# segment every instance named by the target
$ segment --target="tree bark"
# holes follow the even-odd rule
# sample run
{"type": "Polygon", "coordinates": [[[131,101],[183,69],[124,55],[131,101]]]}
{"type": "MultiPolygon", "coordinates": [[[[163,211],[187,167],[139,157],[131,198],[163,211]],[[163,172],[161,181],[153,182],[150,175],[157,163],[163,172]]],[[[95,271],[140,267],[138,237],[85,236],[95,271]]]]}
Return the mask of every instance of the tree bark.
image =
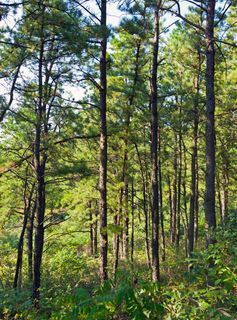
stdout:
{"type": "Polygon", "coordinates": [[[182,175],[182,101],[179,103],[177,98],[177,102],[179,111],[179,129],[178,140],[179,138],[178,145],[179,150],[178,155],[178,174],[177,179],[178,177],[177,190],[177,226],[176,243],[176,247],[179,248],[180,236],[181,215],[181,195],[182,175]]]}
{"type": "Polygon", "coordinates": [[[169,196],[169,202],[170,218],[170,239],[172,243],[173,224],[173,198],[172,191],[171,182],[170,175],[169,174],[167,180],[168,180],[169,196]]]}
{"type": "Polygon", "coordinates": [[[100,51],[100,174],[99,178],[100,184],[100,244],[101,266],[100,265],[101,281],[103,282],[108,279],[108,256],[108,244],[107,221],[107,100],[107,62],[106,58],[107,48],[107,26],[106,22],[107,2],[106,0],[101,0],[100,8],[101,10],[101,29],[102,35],[100,51]]]}
{"type": "MultiPolygon", "coordinates": [[[[129,208],[128,201],[129,203],[129,198],[128,179],[128,174],[127,169],[129,168],[126,168],[125,185],[125,207],[124,217],[123,236],[123,257],[124,259],[128,259],[129,257],[129,208]]],[[[126,162],[127,163],[128,159],[126,162]]]]}
{"type": "Polygon", "coordinates": [[[134,143],[135,145],[136,150],[139,162],[140,170],[142,180],[142,184],[143,202],[143,210],[145,222],[145,251],[146,255],[147,265],[150,270],[151,267],[150,251],[149,238],[149,224],[147,208],[147,200],[146,183],[145,174],[143,168],[142,162],[140,154],[138,147],[136,143],[134,143]]]}
{"type": "Polygon", "coordinates": [[[215,198],[215,168],[216,164],[215,155],[215,91],[214,87],[215,81],[215,60],[214,33],[215,2],[215,0],[207,0],[207,17],[205,34],[206,36],[206,180],[205,203],[205,215],[207,231],[207,245],[212,244],[214,241],[211,235],[212,230],[216,227],[215,198]]]}
{"type": "Polygon", "coordinates": [[[226,221],[228,217],[229,196],[229,166],[228,155],[227,150],[225,150],[223,156],[222,155],[223,159],[222,171],[223,191],[223,212],[224,220],[226,223],[226,221]]]}
{"type": "Polygon", "coordinates": [[[188,256],[188,247],[189,223],[188,215],[187,200],[186,181],[187,183],[187,162],[186,151],[186,147],[183,140],[183,150],[184,174],[182,186],[183,188],[184,209],[183,222],[185,233],[185,252],[187,258],[188,256]]]}
{"type": "Polygon", "coordinates": [[[134,192],[135,194],[134,187],[134,180],[132,180],[131,197],[131,253],[130,251],[131,255],[131,261],[133,264],[134,258],[134,226],[135,228],[134,221],[134,212],[135,208],[134,199],[134,192]]]}
{"type": "MultiPolygon", "coordinates": [[[[160,127],[160,123],[158,123],[158,162],[159,180],[159,199],[160,211],[159,209],[160,215],[161,228],[162,244],[162,261],[165,261],[166,257],[166,245],[165,238],[164,221],[163,202],[163,196],[162,181],[162,177],[161,158],[161,146],[160,127]]],[[[159,122],[159,119],[158,120],[159,122]]]]}
{"type": "Polygon", "coordinates": [[[195,196],[194,204],[195,212],[195,247],[197,244],[199,232],[199,167],[198,156],[197,154],[196,163],[196,179],[195,196]]]}
{"type": "Polygon", "coordinates": [[[190,258],[194,249],[195,237],[195,217],[196,217],[196,231],[197,229],[198,219],[196,215],[198,215],[197,204],[198,200],[197,177],[198,166],[197,162],[198,152],[198,136],[199,114],[198,110],[199,102],[199,97],[200,85],[199,87],[201,68],[201,59],[200,50],[198,47],[198,57],[197,74],[196,78],[194,82],[194,86],[195,92],[193,106],[193,139],[191,167],[191,189],[190,202],[189,225],[188,253],[190,258]]]}
{"type": "MultiPolygon", "coordinates": [[[[33,289],[33,299],[35,307],[39,308],[40,291],[41,277],[41,268],[43,251],[44,241],[44,227],[45,205],[45,180],[44,176],[45,170],[46,159],[43,160],[43,163],[41,163],[40,158],[40,150],[38,146],[37,146],[35,151],[36,161],[37,185],[37,199],[36,222],[35,232],[34,251],[34,266],[33,289]]],[[[40,146],[40,139],[40,137],[39,128],[37,129],[36,140],[38,140],[40,146]]]]}
{"type": "Polygon", "coordinates": [[[218,196],[219,206],[220,220],[220,224],[223,225],[223,220],[224,222],[223,215],[223,203],[222,199],[221,186],[220,182],[219,173],[217,173],[217,188],[218,196]]]}
{"type": "Polygon", "coordinates": [[[172,244],[175,244],[177,236],[177,173],[178,169],[177,146],[177,135],[178,134],[174,133],[174,150],[173,167],[174,173],[173,184],[173,188],[172,207],[172,223],[171,240],[172,244]]]}
{"type": "Polygon", "coordinates": [[[157,77],[158,61],[159,39],[159,2],[157,2],[154,15],[154,29],[153,52],[152,70],[151,81],[151,155],[152,171],[151,176],[152,202],[151,206],[152,216],[152,280],[155,282],[159,281],[160,274],[159,265],[159,199],[158,192],[159,188],[158,181],[158,111],[157,106],[158,102],[157,87],[157,77]]]}
{"type": "Polygon", "coordinates": [[[130,120],[130,115],[128,115],[126,132],[125,137],[125,142],[124,163],[123,175],[124,187],[124,197],[123,218],[122,239],[122,253],[123,259],[128,259],[129,239],[129,229],[128,231],[129,225],[129,219],[128,198],[128,135],[130,120]]]}
{"type": "Polygon", "coordinates": [[[97,236],[98,232],[98,204],[96,199],[95,204],[95,220],[93,226],[93,250],[95,255],[99,254],[98,253],[98,234],[97,236]]]}
{"type": "Polygon", "coordinates": [[[120,233],[118,229],[120,225],[120,223],[122,212],[123,193],[123,188],[121,188],[119,193],[118,206],[118,212],[115,214],[114,219],[114,224],[117,228],[117,229],[114,235],[114,245],[113,243],[114,249],[114,261],[113,272],[114,276],[115,276],[117,268],[118,268],[119,260],[120,242],[120,233]]]}
{"type": "Polygon", "coordinates": [[[125,197],[124,196],[125,204],[124,210],[123,229],[123,249],[122,251],[124,260],[129,258],[129,218],[128,193],[129,180],[128,171],[128,151],[129,145],[129,131],[132,114],[133,114],[132,109],[133,103],[135,96],[139,73],[139,63],[141,43],[140,40],[136,43],[135,64],[135,69],[133,82],[132,91],[128,99],[128,104],[126,114],[126,127],[124,141],[125,141],[124,162],[124,172],[123,176],[125,197]]]}
{"type": "Polygon", "coordinates": [[[17,258],[15,274],[14,279],[13,288],[17,288],[19,283],[18,284],[19,281],[20,271],[22,267],[23,251],[24,237],[27,226],[29,215],[31,208],[31,203],[34,190],[32,187],[32,191],[31,189],[29,196],[27,198],[27,193],[28,183],[26,178],[25,184],[23,200],[24,200],[24,215],[22,229],[18,243],[18,247],[17,258]]]}
{"type": "Polygon", "coordinates": [[[40,46],[38,66],[38,104],[36,112],[37,122],[36,127],[34,149],[34,165],[36,173],[37,187],[37,196],[36,219],[35,235],[34,246],[34,264],[33,287],[33,292],[32,297],[35,308],[40,308],[40,296],[41,274],[41,268],[43,252],[44,240],[44,222],[46,201],[45,186],[45,173],[47,157],[46,151],[47,129],[48,131],[46,120],[46,107],[44,99],[43,67],[44,65],[44,51],[45,47],[44,38],[44,22],[45,6],[40,3],[39,4],[41,12],[41,25],[40,46]]]}
{"type": "Polygon", "coordinates": [[[93,256],[94,254],[94,235],[93,220],[92,205],[92,201],[90,201],[88,202],[89,218],[90,234],[90,255],[93,256]]]}
{"type": "Polygon", "coordinates": [[[28,276],[29,282],[32,286],[33,280],[33,239],[34,225],[34,221],[37,203],[37,199],[35,197],[33,208],[32,206],[31,214],[29,218],[29,222],[27,228],[27,246],[28,264],[28,276]]]}

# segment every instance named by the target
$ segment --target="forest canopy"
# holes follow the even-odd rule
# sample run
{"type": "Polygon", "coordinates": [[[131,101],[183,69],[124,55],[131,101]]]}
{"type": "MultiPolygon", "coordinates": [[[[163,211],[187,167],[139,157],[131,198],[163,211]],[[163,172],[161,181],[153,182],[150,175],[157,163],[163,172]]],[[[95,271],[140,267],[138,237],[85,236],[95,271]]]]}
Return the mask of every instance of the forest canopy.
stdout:
{"type": "Polygon", "coordinates": [[[237,2],[233,0],[49,0],[8,0],[0,2],[0,319],[124,320],[163,319],[237,319],[237,313],[237,102],[237,2]]]}

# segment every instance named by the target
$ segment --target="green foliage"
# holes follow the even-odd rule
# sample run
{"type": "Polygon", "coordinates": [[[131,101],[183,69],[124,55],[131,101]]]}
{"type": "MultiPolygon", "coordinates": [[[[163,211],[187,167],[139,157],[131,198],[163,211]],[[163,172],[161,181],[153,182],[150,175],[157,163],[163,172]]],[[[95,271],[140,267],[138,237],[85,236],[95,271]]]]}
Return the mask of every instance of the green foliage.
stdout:
{"type": "Polygon", "coordinates": [[[31,293],[27,290],[15,292],[17,291],[12,289],[7,291],[0,289],[0,302],[1,300],[0,309],[0,315],[1,319],[8,320],[22,319],[23,315],[27,315],[27,313],[31,313],[32,307],[31,293]]]}
{"type": "MultiPolygon", "coordinates": [[[[7,8],[0,4],[1,31],[0,66],[0,116],[7,112],[0,129],[0,318],[8,320],[78,320],[144,320],[148,319],[179,320],[237,319],[237,223],[236,142],[237,60],[236,48],[225,43],[236,41],[236,0],[222,17],[222,9],[217,9],[216,20],[224,18],[215,31],[215,38],[224,42],[216,42],[215,90],[216,98],[216,206],[218,227],[213,234],[214,244],[205,249],[205,219],[203,207],[205,188],[205,35],[180,20],[167,35],[164,10],[160,15],[160,34],[158,70],[159,163],[163,201],[164,229],[166,244],[166,261],[161,261],[161,281],[158,285],[151,282],[144,242],[146,237],[151,243],[151,161],[150,157],[151,121],[150,105],[153,23],[155,1],[120,1],[120,6],[126,15],[109,39],[107,55],[107,84],[108,173],[107,182],[108,225],[99,232],[100,190],[98,178],[100,157],[99,152],[100,89],[99,82],[99,55],[101,35],[111,31],[100,27],[96,17],[82,9],[92,1],[47,0],[42,1],[28,0],[7,8]],[[22,228],[22,222],[31,186],[35,187],[30,213],[36,200],[35,131],[37,125],[41,132],[41,159],[47,153],[47,161],[45,173],[46,203],[44,226],[44,248],[41,278],[41,309],[36,311],[32,306],[28,264],[27,230],[24,238],[22,263],[18,290],[12,289],[17,257],[17,247],[22,228]],[[196,169],[198,180],[198,239],[195,252],[186,260],[191,188],[191,168],[193,141],[194,100],[198,97],[198,161],[196,169]],[[113,237],[119,236],[121,249],[125,226],[125,217],[129,216],[129,242],[131,238],[132,211],[134,226],[134,260],[119,258],[119,266],[114,276],[112,269],[114,262],[113,237]],[[99,261],[99,247],[96,254],[91,253],[91,234],[97,233],[98,248],[100,233],[108,233],[109,280],[100,286],[99,261]],[[170,244],[170,212],[180,196],[180,247],[170,244]],[[44,114],[40,121],[37,111],[41,89],[44,114]],[[177,190],[177,169],[180,165],[180,191],[177,190]],[[134,190],[134,203],[132,208],[132,182],[134,190]],[[146,235],[145,230],[146,217],[148,222],[146,235]],[[12,13],[15,27],[11,26],[12,13]],[[40,80],[39,69],[43,72],[40,80]],[[181,146],[177,143],[179,135],[181,146]],[[177,162],[179,151],[181,156],[177,162]]],[[[205,15],[198,8],[190,8],[186,18],[205,28],[205,15]]]]}
{"type": "Polygon", "coordinates": [[[148,284],[141,286],[137,286],[129,284],[121,283],[118,287],[114,287],[113,283],[108,281],[102,286],[90,295],[84,290],[80,288],[74,293],[61,303],[64,307],[62,310],[53,314],[52,319],[89,319],[116,319],[123,315],[132,320],[161,319],[164,309],[157,297],[157,290],[154,290],[154,286],[148,284]],[[65,313],[65,305],[68,311],[65,313]]]}

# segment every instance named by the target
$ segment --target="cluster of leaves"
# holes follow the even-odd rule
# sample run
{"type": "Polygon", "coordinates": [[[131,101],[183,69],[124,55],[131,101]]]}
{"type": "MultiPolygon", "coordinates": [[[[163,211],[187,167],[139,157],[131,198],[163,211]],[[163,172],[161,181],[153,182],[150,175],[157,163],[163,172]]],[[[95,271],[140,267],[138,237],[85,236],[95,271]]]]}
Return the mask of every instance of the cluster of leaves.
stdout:
{"type": "Polygon", "coordinates": [[[159,319],[164,312],[164,308],[158,298],[159,296],[158,292],[159,288],[152,284],[146,283],[142,285],[137,285],[129,283],[121,283],[118,287],[114,287],[113,282],[108,281],[91,295],[85,289],[81,288],[76,289],[74,293],[63,300],[63,307],[60,311],[53,313],[52,319],[90,319],[132,319],[136,320],[143,319],[159,319]]]}

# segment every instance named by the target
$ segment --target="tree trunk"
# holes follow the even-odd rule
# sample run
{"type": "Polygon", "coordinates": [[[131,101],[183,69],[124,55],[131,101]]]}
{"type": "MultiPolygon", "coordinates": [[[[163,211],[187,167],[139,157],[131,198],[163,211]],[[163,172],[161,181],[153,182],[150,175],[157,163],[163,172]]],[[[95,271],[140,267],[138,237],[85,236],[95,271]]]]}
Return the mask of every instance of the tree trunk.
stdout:
{"type": "Polygon", "coordinates": [[[132,264],[134,260],[134,211],[135,207],[134,200],[134,180],[132,180],[132,184],[131,197],[131,260],[132,264]]]}
{"type": "Polygon", "coordinates": [[[165,237],[164,222],[163,203],[163,196],[162,183],[162,179],[161,160],[161,143],[160,130],[160,126],[158,122],[158,162],[159,180],[159,191],[160,209],[160,215],[161,227],[162,245],[162,261],[165,261],[166,255],[166,248],[165,237]]]}
{"type": "Polygon", "coordinates": [[[176,243],[176,247],[179,248],[180,237],[180,233],[181,215],[181,195],[182,175],[182,113],[181,115],[182,109],[182,102],[179,103],[177,98],[177,102],[179,110],[179,139],[178,146],[179,150],[178,157],[178,173],[177,198],[177,226],[176,243]]]}
{"type": "Polygon", "coordinates": [[[95,206],[95,218],[93,226],[93,237],[94,235],[93,242],[93,250],[95,255],[99,254],[98,253],[98,238],[97,234],[98,232],[97,233],[98,227],[98,204],[96,199],[95,206]]]}
{"type": "Polygon", "coordinates": [[[125,248],[127,244],[126,241],[127,241],[126,236],[126,222],[127,224],[127,231],[128,229],[128,193],[125,201],[126,205],[125,206],[125,212],[124,216],[122,216],[123,210],[123,206],[124,190],[125,188],[125,196],[126,194],[126,187],[128,187],[126,182],[128,178],[127,176],[127,172],[128,160],[127,156],[128,148],[127,150],[128,144],[128,131],[130,120],[130,115],[127,122],[125,137],[126,135],[125,144],[125,150],[123,160],[122,175],[121,182],[123,182],[125,187],[121,187],[119,194],[118,207],[118,211],[114,216],[114,224],[117,228],[118,227],[122,224],[121,236],[117,229],[114,235],[114,262],[113,273],[115,274],[116,271],[118,267],[119,260],[119,256],[120,238],[121,237],[122,241],[122,257],[125,258],[126,254],[126,250],[125,248]]]}
{"type": "Polygon", "coordinates": [[[28,276],[29,282],[32,286],[33,280],[33,239],[34,225],[34,221],[37,203],[37,198],[35,198],[33,208],[32,206],[31,214],[29,218],[29,222],[27,228],[27,246],[28,264],[28,276]]]}
{"type": "Polygon", "coordinates": [[[142,180],[142,184],[143,202],[143,210],[145,221],[145,251],[146,255],[147,265],[150,270],[151,267],[150,251],[149,238],[149,224],[147,208],[147,203],[146,184],[145,176],[144,172],[141,158],[140,153],[138,147],[136,143],[134,143],[135,145],[136,150],[139,162],[140,170],[142,180]]]}
{"type": "Polygon", "coordinates": [[[94,233],[93,222],[92,205],[92,201],[89,201],[88,205],[89,213],[89,218],[90,234],[90,255],[93,256],[94,254],[94,233]]]}
{"type": "Polygon", "coordinates": [[[182,186],[183,188],[184,209],[183,221],[185,233],[185,250],[186,258],[188,255],[188,245],[189,227],[188,211],[187,204],[187,193],[186,189],[187,175],[187,162],[186,151],[186,147],[183,140],[183,148],[184,170],[184,174],[182,186]]]}
{"type": "Polygon", "coordinates": [[[122,181],[124,184],[124,188],[122,188],[122,192],[124,192],[124,198],[122,194],[121,203],[121,210],[120,219],[122,216],[122,222],[121,220],[122,226],[121,238],[122,246],[122,255],[123,259],[127,259],[128,257],[128,249],[129,243],[128,232],[129,222],[128,201],[128,137],[130,122],[130,114],[128,111],[126,122],[125,143],[125,149],[124,153],[123,166],[122,181]],[[123,198],[124,200],[124,207],[123,204],[123,198]]]}
{"type": "Polygon", "coordinates": [[[100,4],[101,14],[101,27],[102,37],[100,51],[100,175],[99,179],[100,183],[100,245],[101,265],[100,269],[101,277],[102,282],[108,279],[108,269],[107,271],[108,263],[107,259],[108,249],[108,244],[107,221],[107,103],[106,99],[107,95],[107,63],[106,59],[107,47],[107,27],[106,22],[107,0],[101,0],[101,6],[100,4]]]}
{"type": "Polygon", "coordinates": [[[221,186],[219,177],[219,173],[217,173],[217,188],[218,196],[219,206],[220,220],[220,224],[223,225],[223,220],[224,222],[223,215],[223,204],[221,190],[221,186]]]}
{"type": "Polygon", "coordinates": [[[128,176],[127,169],[126,167],[125,185],[125,207],[124,217],[123,236],[123,257],[124,259],[128,259],[129,255],[129,208],[128,203],[129,199],[128,180],[128,176]]]}
{"type": "Polygon", "coordinates": [[[201,62],[200,49],[198,49],[198,62],[197,71],[198,69],[196,80],[195,78],[194,85],[195,93],[193,107],[193,139],[191,167],[191,190],[190,203],[189,226],[188,252],[189,258],[194,250],[195,236],[195,216],[196,218],[196,230],[197,230],[198,220],[197,216],[198,214],[197,206],[198,198],[197,172],[198,168],[197,162],[198,150],[198,132],[199,114],[198,110],[199,102],[199,95],[200,87],[199,87],[201,68],[201,62]]]}
{"type": "Polygon", "coordinates": [[[125,143],[124,160],[124,175],[123,173],[124,180],[123,178],[125,189],[124,187],[125,195],[125,201],[123,225],[123,249],[122,251],[124,260],[129,258],[129,216],[128,193],[129,195],[128,188],[129,184],[128,167],[128,158],[129,136],[129,131],[132,113],[132,107],[136,92],[136,88],[138,80],[139,72],[139,66],[140,50],[141,46],[140,39],[136,44],[136,51],[135,58],[136,56],[135,65],[135,69],[132,90],[131,94],[129,97],[128,101],[128,105],[126,113],[126,129],[124,139],[125,143]]]}
{"type": "MultiPolygon", "coordinates": [[[[182,153],[181,144],[178,145],[180,145],[179,152],[179,158],[178,171],[178,175],[177,192],[177,224],[176,241],[176,247],[179,248],[180,239],[180,235],[181,217],[181,194],[182,176],[182,153]]],[[[181,140],[181,137],[178,138],[181,140]]]]}
{"type": "Polygon", "coordinates": [[[22,260],[23,248],[24,236],[27,223],[28,216],[28,212],[26,210],[24,216],[23,220],[23,224],[22,229],[18,243],[17,259],[15,273],[14,279],[13,288],[17,288],[18,287],[18,283],[20,271],[22,266],[22,260]]]}
{"type": "Polygon", "coordinates": [[[120,242],[120,233],[118,229],[120,225],[120,223],[122,212],[123,193],[123,188],[121,188],[119,193],[118,206],[118,212],[115,214],[114,219],[114,223],[115,227],[117,227],[116,231],[114,235],[114,245],[113,243],[114,249],[114,259],[113,274],[115,275],[118,267],[119,261],[120,242]]]}
{"type": "Polygon", "coordinates": [[[18,249],[16,267],[14,279],[13,288],[17,288],[18,286],[19,279],[20,273],[22,267],[23,249],[24,237],[26,229],[30,211],[31,209],[31,204],[32,196],[34,191],[33,187],[30,193],[28,199],[26,194],[27,192],[27,190],[28,184],[26,179],[25,183],[25,187],[24,194],[23,199],[24,197],[24,215],[22,229],[18,243],[18,249]]]}
{"type": "Polygon", "coordinates": [[[172,244],[175,244],[177,236],[177,170],[178,166],[177,155],[177,136],[175,132],[174,134],[174,152],[173,167],[174,171],[173,186],[172,208],[172,227],[171,240],[172,244]]]}
{"type": "Polygon", "coordinates": [[[43,251],[44,241],[44,226],[45,206],[46,202],[45,191],[45,173],[47,156],[46,151],[46,145],[45,145],[47,133],[47,125],[45,121],[46,117],[46,113],[43,96],[44,85],[43,82],[43,74],[44,52],[44,34],[43,30],[44,26],[44,20],[45,6],[42,6],[41,36],[40,45],[40,49],[38,67],[38,92],[39,98],[37,112],[36,110],[37,121],[35,141],[34,148],[34,164],[36,172],[37,186],[37,197],[36,220],[35,234],[34,257],[34,265],[33,288],[33,292],[32,297],[35,308],[39,308],[41,276],[41,268],[43,251]],[[42,134],[44,134],[44,140],[42,141],[42,134]],[[43,152],[42,149],[42,143],[43,141],[43,152]],[[42,127],[44,131],[42,133],[42,127]]]}
{"type": "Polygon", "coordinates": [[[227,151],[226,149],[226,154],[224,157],[224,161],[222,170],[223,174],[223,209],[224,219],[225,223],[228,217],[228,210],[229,194],[228,190],[229,186],[229,179],[228,166],[229,168],[227,156],[227,151]]]}
{"type": "Polygon", "coordinates": [[[44,177],[45,167],[45,163],[40,164],[40,153],[37,152],[37,199],[36,222],[35,232],[34,251],[34,266],[33,289],[33,299],[35,307],[39,308],[40,291],[41,277],[41,268],[43,251],[44,239],[44,227],[45,205],[45,181],[44,177]]]}
{"type": "Polygon", "coordinates": [[[198,160],[198,156],[197,154],[196,163],[196,179],[195,196],[194,206],[195,210],[195,245],[197,245],[198,238],[199,226],[199,167],[198,160]]]}
{"type": "Polygon", "coordinates": [[[205,214],[207,229],[207,246],[215,241],[211,238],[211,232],[216,226],[215,201],[215,167],[216,163],[215,158],[215,93],[214,89],[215,75],[215,66],[214,29],[215,3],[215,0],[207,0],[207,9],[206,36],[206,180],[205,203],[205,214]]]}
{"type": "MultiPolygon", "coordinates": [[[[35,234],[34,257],[34,266],[33,289],[33,299],[35,307],[39,308],[40,291],[41,275],[41,268],[43,251],[44,239],[44,227],[45,205],[45,181],[44,177],[45,167],[45,163],[40,164],[40,152],[36,152],[37,170],[37,199],[36,222],[35,234]]],[[[37,138],[38,140],[38,133],[37,138]]]]}
{"type": "Polygon", "coordinates": [[[172,191],[171,182],[170,175],[168,175],[168,180],[169,196],[169,201],[170,217],[170,237],[172,243],[172,239],[173,223],[173,198],[172,191]]]}
{"type": "Polygon", "coordinates": [[[151,176],[152,202],[151,206],[152,216],[152,280],[156,282],[158,281],[160,276],[159,263],[159,199],[158,192],[159,188],[158,181],[158,113],[157,106],[158,102],[157,89],[157,77],[158,61],[159,39],[159,4],[157,1],[154,17],[154,29],[153,52],[152,72],[151,79],[151,130],[151,155],[152,171],[151,176]]]}

